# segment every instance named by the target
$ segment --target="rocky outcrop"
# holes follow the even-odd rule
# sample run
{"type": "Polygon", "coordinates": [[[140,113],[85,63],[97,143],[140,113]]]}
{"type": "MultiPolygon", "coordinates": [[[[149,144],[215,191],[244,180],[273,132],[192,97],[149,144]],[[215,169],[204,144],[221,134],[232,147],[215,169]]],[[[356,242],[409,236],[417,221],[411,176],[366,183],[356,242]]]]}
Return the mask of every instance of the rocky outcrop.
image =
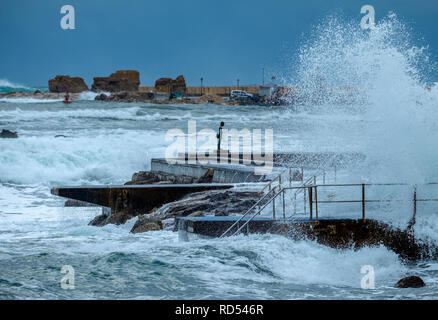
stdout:
{"type": "Polygon", "coordinates": [[[94,218],[88,224],[88,225],[93,226],[103,226],[107,224],[106,222],[108,219],[109,215],[102,214],[100,215],[99,215],[94,218]]]}
{"type": "MultiPolygon", "coordinates": [[[[143,232],[145,225],[159,221],[162,225],[170,221],[178,216],[224,216],[244,213],[249,208],[258,200],[259,192],[249,191],[227,190],[210,190],[191,194],[178,201],[166,204],[150,213],[141,215],[131,230],[134,233],[143,232]]],[[[172,229],[174,227],[172,222],[172,229]]]]}
{"type": "Polygon", "coordinates": [[[198,179],[189,176],[181,175],[175,175],[163,172],[157,171],[142,171],[135,173],[132,177],[131,181],[126,182],[125,185],[129,185],[156,184],[164,184],[162,183],[171,184],[180,184],[203,183],[211,183],[214,175],[214,170],[211,168],[206,171],[206,173],[198,179]]]}
{"type": "Polygon", "coordinates": [[[408,276],[399,280],[395,286],[398,288],[417,288],[424,287],[425,285],[424,281],[419,277],[417,276],[408,276]]]}
{"type": "Polygon", "coordinates": [[[106,91],[110,92],[131,91],[138,91],[140,83],[140,75],[138,71],[134,70],[119,70],[112,74],[108,77],[94,77],[94,82],[92,86],[92,91],[106,91]]]}
{"type": "Polygon", "coordinates": [[[99,207],[98,205],[82,201],[79,200],[69,199],[65,201],[64,206],[65,207],[99,207]]]}
{"type": "Polygon", "coordinates": [[[203,95],[197,100],[195,100],[195,103],[200,104],[206,104],[210,103],[219,104],[224,104],[226,103],[224,99],[221,97],[217,95],[203,95]]]}
{"type": "Polygon", "coordinates": [[[17,132],[14,132],[9,130],[3,129],[0,133],[0,138],[18,138],[18,136],[17,132]]]}
{"type": "Polygon", "coordinates": [[[127,210],[118,210],[111,214],[106,213],[102,213],[102,214],[97,216],[91,221],[90,221],[88,225],[95,226],[104,226],[108,224],[112,224],[119,225],[123,224],[130,219],[138,215],[134,212],[127,210]]]}
{"type": "Polygon", "coordinates": [[[351,249],[358,250],[364,247],[374,247],[383,245],[397,254],[402,261],[417,261],[427,259],[438,259],[438,247],[434,241],[428,238],[419,239],[415,238],[411,232],[397,228],[387,223],[371,219],[321,219],[310,223],[302,223],[292,224],[291,227],[284,230],[271,230],[271,232],[287,236],[297,240],[307,239],[337,249],[351,249]]]}
{"type": "MultiPolygon", "coordinates": [[[[138,207],[134,209],[129,205],[133,201],[123,192],[112,191],[116,198],[112,201],[116,204],[112,213],[110,212],[104,212],[100,215],[94,218],[89,224],[95,226],[103,226],[107,224],[114,224],[119,225],[124,223],[130,219],[136,216],[148,214],[155,211],[160,207],[163,207],[175,203],[179,201],[167,203],[163,201],[164,205],[151,206],[149,201],[147,206],[138,207]]],[[[213,178],[214,173],[214,169],[208,169],[203,176],[197,178],[181,175],[175,175],[157,171],[141,171],[134,174],[131,181],[126,182],[125,185],[158,184],[181,184],[204,183],[211,183],[213,178]]],[[[175,217],[171,214],[168,216],[165,215],[152,221],[160,221],[175,217]]],[[[210,200],[207,196],[207,198],[200,200],[201,201],[209,202],[210,200]]],[[[187,207],[186,210],[187,214],[192,214],[187,207]]],[[[228,200],[232,202],[241,202],[234,200],[228,200]]],[[[224,208],[223,215],[226,215],[226,211],[224,208]]],[[[195,195],[198,193],[193,193],[188,196],[195,195]]],[[[235,211],[231,210],[229,212],[233,213],[235,211]]],[[[214,199],[218,200],[217,195],[214,199]]],[[[240,194],[245,197],[244,193],[240,194]]],[[[197,210],[201,210],[199,206],[197,210]]],[[[221,200],[225,201],[225,198],[221,200]]]]}
{"type": "Polygon", "coordinates": [[[180,75],[174,80],[170,78],[161,78],[155,81],[155,90],[158,92],[167,92],[171,94],[180,94],[185,95],[187,90],[186,83],[184,77],[180,75]]]}
{"type": "MultiPolygon", "coordinates": [[[[57,99],[62,100],[64,99],[65,91],[63,92],[47,92],[49,91],[43,92],[30,92],[14,91],[10,91],[12,92],[8,92],[0,93],[0,98],[8,99],[29,98],[36,99],[40,99],[43,101],[47,99],[57,99]]],[[[70,99],[72,100],[76,100],[80,98],[80,93],[70,93],[70,99]]]]}
{"type": "Polygon", "coordinates": [[[56,77],[48,81],[49,87],[49,92],[63,93],[67,91],[73,93],[77,93],[90,90],[84,81],[81,77],[71,77],[67,75],[57,75],[56,77]]]}
{"type": "Polygon", "coordinates": [[[156,171],[141,171],[136,173],[132,176],[132,180],[125,183],[125,185],[129,185],[156,184],[168,183],[169,184],[186,184],[195,183],[195,179],[192,177],[181,175],[174,175],[162,172],[156,171]]]}
{"type": "Polygon", "coordinates": [[[102,93],[102,94],[96,96],[95,99],[96,100],[108,102],[147,102],[152,103],[154,98],[154,93],[149,92],[127,91],[121,91],[112,93],[108,96],[107,95],[102,93]]]}
{"type": "Polygon", "coordinates": [[[134,233],[139,233],[151,231],[156,231],[161,230],[163,229],[163,225],[162,222],[157,220],[158,221],[145,221],[145,222],[138,225],[137,226],[137,227],[132,229],[131,232],[134,233]]]}

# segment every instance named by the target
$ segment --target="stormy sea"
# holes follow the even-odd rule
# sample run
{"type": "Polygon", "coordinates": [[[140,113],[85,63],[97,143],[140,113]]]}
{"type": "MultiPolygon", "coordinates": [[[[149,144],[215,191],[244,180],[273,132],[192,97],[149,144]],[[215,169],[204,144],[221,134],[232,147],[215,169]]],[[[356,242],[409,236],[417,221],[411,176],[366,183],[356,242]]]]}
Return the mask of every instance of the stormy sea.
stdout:
{"type": "MultiPolygon", "coordinates": [[[[222,120],[227,128],[274,129],[274,151],[359,152],[366,156],[364,163],[339,174],[339,181],[346,183],[391,182],[421,183],[438,182],[438,148],[438,86],[427,82],[428,73],[434,66],[425,49],[412,42],[409,30],[393,15],[384,18],[371,32],[364,32],[356,25],[331,17],[316,27],[297,52],[292,53],[281,80],[283,84],[300,86],[304,104],[290,102],[290,106],[245,106],[125,103],[94,101],[95,93],[85,91],[80,98],[67,105],[58,100],[0,99],[0,127],[18,132],[19,139],[0,139],[0,299],[436,299],[438,295],[438,262],[431,260],[407,263],[383,246],[363,248],[359,250],[330,248],[309,240],[296,241],[277,235],[238,235],[233,238],[201,239],[187,242],[179,241],[177,232],[165,230],[134,234],[129,232],[137,218],[133,218],[123,225],[88,226],[88,222],[101,213],[98,207],[64,208],[65,199],[51,195],[50,188],[56,185],[97,185],[124,184],[137,171],[149,169],[151,157],[163,157],[167,146],[165,135],[168,130],[177,128],[186,132],[188,120],[195,120],[198,129],[216,129],[222,120]],[[312,97],[323,88],[338,86],[354,87],[353,102],[338,103],[338,95],[327,90],[323,99],[315,101],[312,97]],[[396,289],[393,284],[406,275],[419,275],[427,285],[418,289],[396,289]],[[60,284],[64,274],[60,271],[64,265],[73,266],[75,274],[75,289],[66,291],[60,284]],[[375,289],[363,289],[361,267],[372,265],[375,272],[375,289]]],[[[438,240],[438,206],[432,203],[420,207],[414,229],[416,236],[438,240]]],[[[410,216],[410,210],[388,207],[376,216],[397,226],[405,226],[410,216]]],[[[12,83],[4,79],[0,81],[1,91],[22,90],[32,91],[38,88],[12,83]]]]}

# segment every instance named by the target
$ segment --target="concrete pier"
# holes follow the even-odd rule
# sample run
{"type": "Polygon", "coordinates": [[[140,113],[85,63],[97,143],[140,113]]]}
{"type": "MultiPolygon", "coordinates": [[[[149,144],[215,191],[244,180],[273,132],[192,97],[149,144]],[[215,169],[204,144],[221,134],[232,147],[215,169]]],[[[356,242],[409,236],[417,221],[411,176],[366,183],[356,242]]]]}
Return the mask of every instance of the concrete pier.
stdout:
{"type": "Polygon", "coordinates": [[[209,190],[228,189],[233,187],[233,184],[173,184],[169,185],[134,185],[112,186],[88,186],[66,187],[53,187],[50,192],[55,195],[111,208],[111,212],[120,211],[128,211],[133,214],[138,213],[145,213],[152,209],[167,203],[181,199],[184,196],[191,193],[209,190]]]}

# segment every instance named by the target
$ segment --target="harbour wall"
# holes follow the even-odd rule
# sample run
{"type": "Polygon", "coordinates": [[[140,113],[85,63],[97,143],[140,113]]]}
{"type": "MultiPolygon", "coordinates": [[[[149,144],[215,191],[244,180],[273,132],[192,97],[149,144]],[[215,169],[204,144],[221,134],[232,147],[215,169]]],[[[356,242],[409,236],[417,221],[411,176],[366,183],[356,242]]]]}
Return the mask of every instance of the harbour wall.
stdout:
{"type": "MultiPolygon", "coordinates": [[[[232,90],[243,90],[251,94],[258,94],[260,86],[238,86],[240,87],[234,86],[202,86],[202,95],[210,95],[229,96],[232,90]]],[[[201,96],[201,86],[189,86],[186,90],[186,96],[201,96]]],[[[155,87],[151,86],[140,86],[139,89],[140,92],[155,92],[155,87]]]]}

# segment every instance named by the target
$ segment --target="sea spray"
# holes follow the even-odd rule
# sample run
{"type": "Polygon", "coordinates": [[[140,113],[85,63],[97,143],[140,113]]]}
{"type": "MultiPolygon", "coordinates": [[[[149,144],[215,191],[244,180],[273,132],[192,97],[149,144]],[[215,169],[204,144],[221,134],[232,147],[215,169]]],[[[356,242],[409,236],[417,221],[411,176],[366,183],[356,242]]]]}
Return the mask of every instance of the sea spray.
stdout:
{"type": "Polygon", "coordinates": [[[98,132],[94,135],[85,135],[68,132],[66,137],[55,138],[55,136],[22,136],[14,142],[8,141],[0,141],[0,182],[18,183],[95,184],[123,183],[128,180],[134,172],[148,167],[148,160],[155,151],[159,155],[159,150],[164,148],[164,141],[160,144],[159,137],[141,132],[129,132],[121,134],[107,135],[98,132]]]}
{"type": "MultiPolygon", "coordinates": [[[[316,26],[306,42],[301,47],[298,54],[298,63],[292,67],[297,73],[287,81],[297,84],[297,90],[290,95],[290,101],[299,105],[294,108],[311,113],[320,113],[331,116],[328,122],[319,121],[312,129],[312,143],[316,143],[320,150],[324,150],[326,144],[340,136],[349,137],[332,151],[344,152],[347,147],[365,155],[366,160],[349,171],[349,182],[354,183],[407,183],[412,186],[372,187],[367,188],[367,199],[406,200],[403,204],[396,202],[379,205],[375,210],[376,218],[389,221],[400,227],[405,227],[413,213],[413,185],[438,181],[438,151],[435,144],[438,139],[438,103],[437,90],[428,77],[437,66],[428,56],[427,47],[414,44],[411,30],[392,13],[378,22],[372,30],[362,30],[356,21],[347,22],[336,16],[327,17],[322,23],[316,26]],[[356,121],[346,121],[345,115],[356,117],[356,121]]],[[[432,203],[421,206],[423,215],[436,219],[437,207],[432,203]]],[[[431,193],[431,187],[418,189],[420,199],[431,193]]],[[[432,194],[432,198],[438,198],[436,188],[432,194]]],[[[438,228],[431,236],[438,238],[438,228]]]]}
{"type": "Polygon", "coordinates": [[[325,137],[331,137],[331,133],[341,130],[344,135],[350,136],[358,151],[363,152],[367,158],[366,165],[360,168],[360,177],[370,181],[403,181],[417,183],[438,180],[438,171],[434,165],[438,160],[438,153],[433,143],[438,137],[438,129],[435,123],[438,119],[436,87],[429,88],[421,71],[434,68],[435,64],[430,61],[425,48],[412,44],[411,36],[407,27],[394,14],[390,14],[377,23],[374,29],[365,31],[355,22],[344,22],[336,17],[330,17],[316,27],[308,42],[300,47],[296,79],[298,79],[298,100],[339,117],[339,125],[315,127],[315,133],[321,137],[320,144],[324,143],[325,137]],[[362,118],[362,124],[355,123],[345,127],[343,115],[354,114],[362,118]],[[346,92],[352,99],[343,105],[340,96],[346,92]]]}
{"type": "Polygon", "coordinates": [[[30,92],[34,91],[38,89],[42,91],[48,90],[47,89],[47,87],[40,86],[34,87],[30,87],[12,82],[6,79],[0,79],[0,93],[4,92],[21,91],[26,92],[30,92]]]}

